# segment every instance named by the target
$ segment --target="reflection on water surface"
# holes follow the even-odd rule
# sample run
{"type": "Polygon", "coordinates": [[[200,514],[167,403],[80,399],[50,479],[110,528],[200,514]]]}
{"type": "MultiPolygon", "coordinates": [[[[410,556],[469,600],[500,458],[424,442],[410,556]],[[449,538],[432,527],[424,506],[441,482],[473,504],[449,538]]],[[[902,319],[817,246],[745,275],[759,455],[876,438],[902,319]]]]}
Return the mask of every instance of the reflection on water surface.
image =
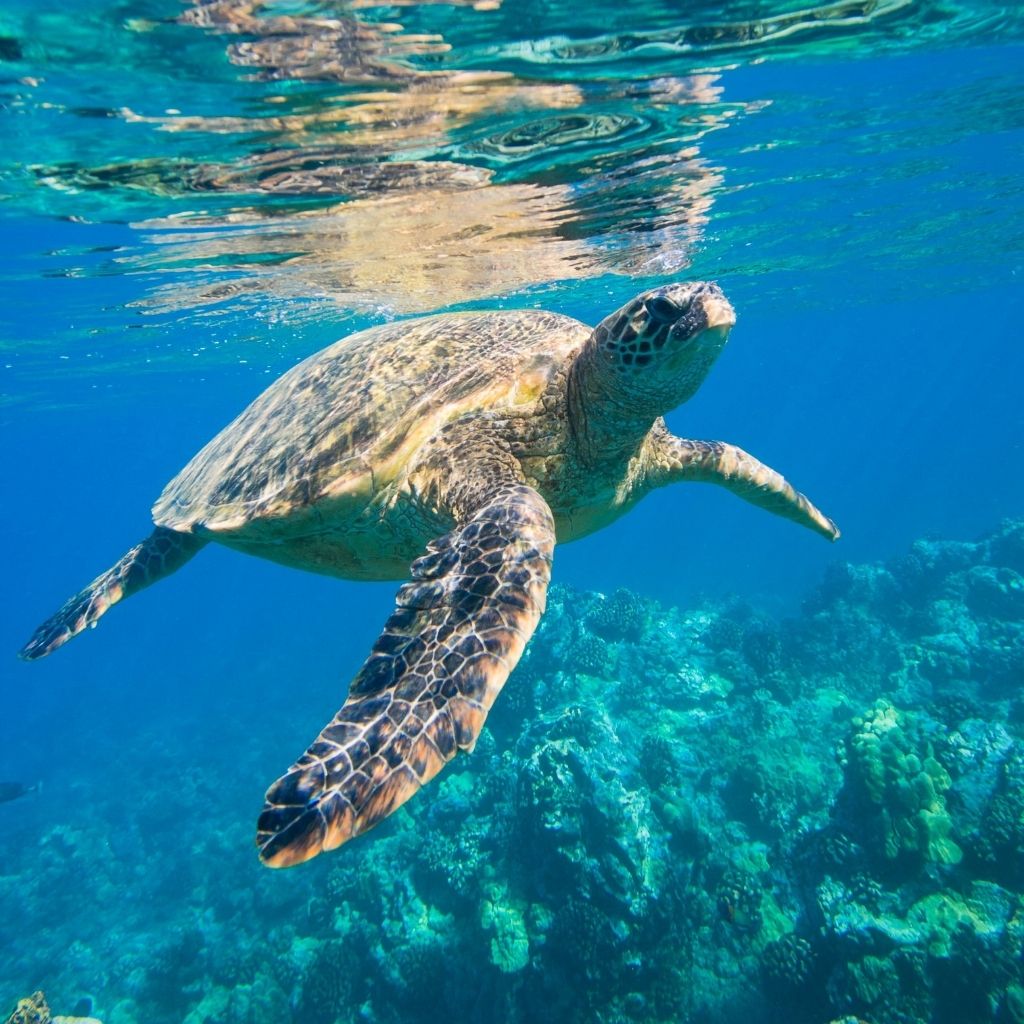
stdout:
{"type": "MultiPolygon", "coordinates": [[[[775,94],[767,68],[778,62],[865,61],[1018,35],[1024,16],[1013,5],[957,4],[935,0],[843,0],[814,7],[788,2],[595,4],[511,0],[470,3],[274,2],[270,0],[152,1],[66,8],[29,5],[2,25],[11,77],[5,79],[6,115],[26,160],[0,168],[17,202],[81,221],[127,221],[139,242],[112,255],[103,272],[146,274],[132,308],[152,314],[230,314],[286,299],[307,299],[288,314],[423,313],[461,303],[515,298],[586,278],[621,277],[623,294],[693,268],[703,276],[785,270],[811,274],[830,264],[820,245],[802,245],[793,230],[848,238],[885,259],[897,257],[884,226],[838,218],[842,203],[893,205],[909,223],[899,234],[901,264],[933,262],[946,226],[933,215],[913,218],[899,195],[902,183],[919,179],[922,162],[906,158],[925,138],[936,151],[921,158],[942,176],[955,159],[941,148],[1014,109],[979,69],[979,107],[968,123],[945,118],[941,77],[928,127],[892,116],[900,97],[882,81],[867,81],[861,96],[775,94]],[[844,200],[792,195],[793,187],[825,176],[842,185],[844,200]],[[829,137],[868,163],[829,168],[829,137]],[[126,69],[120,76],[104,73],[101,54],[126,69]],[[791,237],[792,251],[772,254],[780,239],[791,237]]],[[[1012,240],[978,223],[995,251],[1012,240]]],[[[979,196],[1002,186],[978,179],[979,196]]]]}

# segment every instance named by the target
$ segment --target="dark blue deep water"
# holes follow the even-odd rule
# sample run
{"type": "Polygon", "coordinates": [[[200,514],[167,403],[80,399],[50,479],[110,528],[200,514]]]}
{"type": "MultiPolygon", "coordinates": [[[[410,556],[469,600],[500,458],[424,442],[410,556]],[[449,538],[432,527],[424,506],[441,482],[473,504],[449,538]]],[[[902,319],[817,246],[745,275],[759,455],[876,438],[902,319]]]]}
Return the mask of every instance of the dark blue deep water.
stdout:
{"type": "Polygon", "coordinates": [[[609,1024],[1024,1023],[1024,182],[1024,14],[1019,4],[974,0],[841,0],[811,9],[794,0],[385,2],[356,0],[0,0],[0,395],[3,568],[0,663],[0,1018],[37,989],[57,1013],[121,1024],[409,1024],[438,1021],[609,1024]],[[395,584],[358,584],[301,573],[212,545],[172,579],[115,609],[98,630],[37,664],[14,659],[37,624],[151,530],[150,504],[190,456],[287,368],[348,332],[398,318],[460,308],[548,308],[594,324],[645,288],[690,278],[717,280],[739,314],[728,346],[696,398],[666,418],[679,435],[734,441],[778,468],[842,526],[835,547],[716,488],[667,487],[603,532],[557,550],[548,614],[472,752],[370,834],[296,869],[268,872],[252,847],[264,791],[333,715],[393,606],[395,584]]]}

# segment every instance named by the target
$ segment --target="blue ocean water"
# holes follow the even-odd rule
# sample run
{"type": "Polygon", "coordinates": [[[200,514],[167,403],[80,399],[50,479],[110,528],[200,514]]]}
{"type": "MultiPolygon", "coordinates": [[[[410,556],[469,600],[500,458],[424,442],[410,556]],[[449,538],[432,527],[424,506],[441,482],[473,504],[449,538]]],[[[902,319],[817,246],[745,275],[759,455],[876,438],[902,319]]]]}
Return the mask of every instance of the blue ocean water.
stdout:
{"type": "Polygon", "coordinates": [[[43,782],[41,791],[0,805],[0,1010],[43,988],[55,1010],[122,1024],[464,1020],[468,1021],[1024,1021],[1020,950],[1024,741],[1015,686],[1024,676],[1020,543],[1002,521],[1024,519],[1022,156],[1024,152],[1024,20],[1019,5],[945,0],[845,0],[811,9],[796,3],[406,3],[225,0],[54,3],[0,2],[3,274],[0,407],[6,581],[0,630],[0,781],[43,782]],[[667,418],[679,435],[735,441],[781,471],[841,525],[835,547],[710,487],[664,488],[607,530],[556,551],[554,610],[475,750],[376,831],[300,869],[270,873],[257,862],[251,839],[265,789],[332,716],[393,605],[394,586],[322,579],[210,546],[178,575],[114,610],[97,631],[35,665],[13,659],[38,622],[150,531],[149,505],[188,458],[285,369],[361,326],[453,308],[549,308],[594,324],[642,289],[689,278],[717,280],[739,314],[727,348],[697,397],[667,418]],[[639,625],[623,634],[593,624],[622,587],[639,625]],[[851,924],[835,906],[868,908],[851,924]]]}

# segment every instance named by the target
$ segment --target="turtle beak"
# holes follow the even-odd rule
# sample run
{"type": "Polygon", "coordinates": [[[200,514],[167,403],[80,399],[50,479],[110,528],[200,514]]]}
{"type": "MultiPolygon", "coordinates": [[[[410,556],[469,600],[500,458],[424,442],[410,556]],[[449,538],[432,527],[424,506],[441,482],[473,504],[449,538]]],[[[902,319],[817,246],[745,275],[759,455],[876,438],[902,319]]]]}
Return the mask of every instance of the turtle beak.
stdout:
{"type": "Polygon", "coordinates": [[[653,321],[671,323],[671,336],[675,343],[685,343],[709,331],[713,333],[723,341],[736,320],[735,312],[718,285],[712,282],[697,282],[689,284],[668,287],[659,291],[646,300],[645,304],[649,316],[653,321]],[[672,312],[671,318],[666,311],[670,308],[672,312]]]}
{"type": "Polygon", "coordinates": [[[719,329],[726,333],[735,324],[736,316],[733,308],[717,285],[712,284],[700,295],[708,329],[719,329]]]}

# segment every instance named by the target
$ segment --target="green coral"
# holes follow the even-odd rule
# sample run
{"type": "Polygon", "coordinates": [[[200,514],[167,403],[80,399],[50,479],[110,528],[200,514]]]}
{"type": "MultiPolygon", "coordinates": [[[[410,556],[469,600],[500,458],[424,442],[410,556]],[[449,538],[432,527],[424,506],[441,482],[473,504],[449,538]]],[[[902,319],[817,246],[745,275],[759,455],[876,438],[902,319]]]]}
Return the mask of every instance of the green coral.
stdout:
{"type": "Polygon", "coordinates": [[[239,985],[228,988],[216,986],[204,993],[203,998],[184,1020],[184,1024],[207,1024],[213,1020],[221,1024],[253,1024],[258,1021],[278,1019],[287,1020],[291,1012],[286,995],[271,978],[260,977],[252,985],[239,985]]]}
{"type": "Polygon", "coordinates": [[[932,745],[918,740],[907,717],[888,701],[883,699],[876,702],[867,714],[853,719],[853,732],[847,743],[847,764],[870,801],[880,812],[885,855],[891,859],[910,854],[939,864],[953,864],[961,861],[962,851],[951,837],[953,823],[946,805],[944,794],[952,784],[949,774],[934,757],[932,745]]]}
{"type": "Polygon", "coordinates": [[[1006,991],[1002,1005],[1004,1018],[1011,1024],[1024,1024],[1024,987],[1018,984],[1011,984],[1006,991]]]}
{"type": "Polygon", "coordinates": [[[522,912],[510,900],[506,889],[494,886],[489,890],[488,898],[482,901],[480,915],[481,925],[484,929],[493,933],[490,943],[490,960],[502,973],[512,974],[524,969],[529,964],[529,940],[526,923],[522,912]]]}
{"type": "Polygon", "coordinates": [[[964,896],[950,891],[930,893],[919,900],[907,911],[905,922],[915,932],[915,941],[935,957],[949,957],[954,937],[962,928],[975,935],[995,941],[1003,933],[1014,909],[1011,898],[999,887],[987,882],[974,882],[964,896]]]}
{"type": "Polygon", "coordinates": [[[899,1003],[900,984],[895,965],[890,959],[867,955],[860,962],[851,962],[848,968],[850,983],[850,992],[856,1003],[868,1007],[892,1005],[899,1003]]]}

